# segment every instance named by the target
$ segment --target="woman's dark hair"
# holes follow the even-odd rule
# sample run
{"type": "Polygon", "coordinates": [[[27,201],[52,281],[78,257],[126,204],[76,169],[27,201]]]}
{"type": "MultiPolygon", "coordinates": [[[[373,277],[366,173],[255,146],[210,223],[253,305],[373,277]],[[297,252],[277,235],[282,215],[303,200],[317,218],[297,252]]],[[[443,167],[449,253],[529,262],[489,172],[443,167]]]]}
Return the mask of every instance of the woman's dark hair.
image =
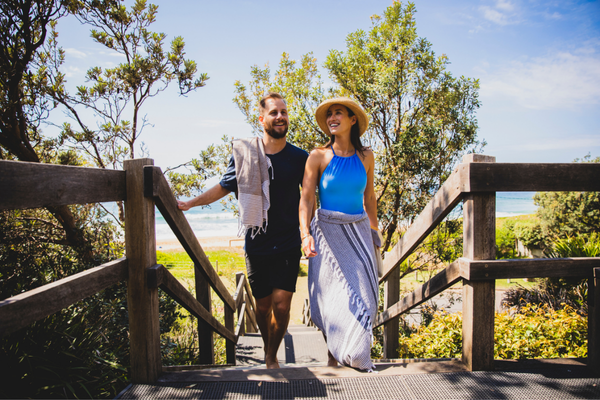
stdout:
{"type": "MultiPolygon", "coordinates": [[[[358,122],[358,117],[357,122],[351,126],[350,137],[351,144],[353,145],[362,158],[364,158],[364,151],[368,148],[361,144],[360,135],[360,128],[358,122]]],[[[330,138],[329,142],[325,144],[325,148],[331,147],[335,141],[335,136],[330,134],[330,138]]],[[[344,106],[348,112],[349,117],[355,116],[354,112],[350,109],[348,107],[344,106]]]]}

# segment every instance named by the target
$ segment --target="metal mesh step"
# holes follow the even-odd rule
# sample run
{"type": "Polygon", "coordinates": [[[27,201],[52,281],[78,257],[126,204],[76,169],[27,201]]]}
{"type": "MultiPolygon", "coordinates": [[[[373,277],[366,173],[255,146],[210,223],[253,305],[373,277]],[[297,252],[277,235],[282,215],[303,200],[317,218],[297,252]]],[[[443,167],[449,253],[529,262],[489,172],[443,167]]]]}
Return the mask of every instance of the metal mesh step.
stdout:
{"type": "Polygon", "coordinates": [[[148,385],[133,385],[121,394],[119,398],[126,399],[157,398],[184,399],[345,399],[517,399],[600,399],[600,378],[590,376],[587,372],[563,369],[550,371],[488,372],[459,372],[455,373],[382,376],[375,374],[367,374],[363,377],[332,379],[309,379],[280,382],[251,381],[235,382],[208,382],[189,384],[172,384],[168,386],[148,385]]]}

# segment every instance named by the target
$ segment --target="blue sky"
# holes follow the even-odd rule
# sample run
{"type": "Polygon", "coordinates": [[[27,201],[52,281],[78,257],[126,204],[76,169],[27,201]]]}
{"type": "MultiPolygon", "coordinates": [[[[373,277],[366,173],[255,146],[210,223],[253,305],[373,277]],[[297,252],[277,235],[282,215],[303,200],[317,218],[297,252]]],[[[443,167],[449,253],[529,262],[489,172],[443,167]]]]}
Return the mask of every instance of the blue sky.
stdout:
{"type": "MultiPolygon", "coordinates": [[[[488,143],[483,152],[497,157],[497,162],[570,162],[589,153],[594,157],[600,156],[600,1],[488,0],[416,0],[417,33],[430,41],[437,55],[446,54],[451,62],[449,69],[453,75],[480,79],[479,138],[488,143]]],[[[296,60],[311,50],[321,66],[330,49],[345,50],[345,36],[358,29],[369,30],[371,14],[382,14],[392,0],[272,2],[266,1],[170,1],[153,1],[160,7],[153,30],[166,33],[168,42],[177,35],[185,38],[187,56],[198,63],[198,70],[209,75],[208,85],[185,97],[179,97],[175,86],[147,102],[143,110],[151,124],[144,130],[142,138],[155,164],[164,168],[177,165],[194,157],[209,144],[219,142],[222,135],[243,137],[251,135],[251,130],[232,101],[235,81],[249,82],[251,66],[268,64],[275,69],[284,51],[296,60]]],[[[123,60],[92,41],[88,29],[70,17],[59,21],[59,42],[67,54],[65,69],[69,88],[85,83],[85,71],[92,66],[111,67],[123,60]]],[[[57,111],[51,118],[58,123],[65,118],[57,111]]],[[[321,69],[323,78],[327,78],[326,70],[321,69]]]]}

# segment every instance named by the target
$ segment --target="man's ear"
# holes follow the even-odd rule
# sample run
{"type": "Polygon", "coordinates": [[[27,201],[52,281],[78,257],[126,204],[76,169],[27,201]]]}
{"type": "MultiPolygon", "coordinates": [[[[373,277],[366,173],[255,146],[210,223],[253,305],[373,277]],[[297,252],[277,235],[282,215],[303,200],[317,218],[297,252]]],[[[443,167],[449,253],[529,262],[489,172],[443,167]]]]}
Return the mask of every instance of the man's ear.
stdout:
{"type": "Polygon", "coordinates": [[[262,114],[258,116],[260,117],[258,118],[260,123],[262,124],[260,125],[263,125],[264,119],[262,114]]]}

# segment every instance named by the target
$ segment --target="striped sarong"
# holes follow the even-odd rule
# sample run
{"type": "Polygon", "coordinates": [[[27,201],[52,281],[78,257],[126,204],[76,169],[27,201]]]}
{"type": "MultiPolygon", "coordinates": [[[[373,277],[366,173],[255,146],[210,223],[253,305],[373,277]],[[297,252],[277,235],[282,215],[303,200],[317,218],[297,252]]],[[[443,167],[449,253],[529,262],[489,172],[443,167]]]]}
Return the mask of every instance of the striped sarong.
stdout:
{"type": "Polygon", "coordinates": [[[311,317],[316,326],[325,334],[329,351],[341,364],[362,370],[373,370],[373,364],[370,356],[372,341],[372,326],[376,316],[378,299],[378,281],[370,225],[366,212],[357,215],[353,215],[327,210],[319,209],[311,224],[311,229],[315,242],[318,255],[309,260],[309,273],[308,280],[311,317]]]}

